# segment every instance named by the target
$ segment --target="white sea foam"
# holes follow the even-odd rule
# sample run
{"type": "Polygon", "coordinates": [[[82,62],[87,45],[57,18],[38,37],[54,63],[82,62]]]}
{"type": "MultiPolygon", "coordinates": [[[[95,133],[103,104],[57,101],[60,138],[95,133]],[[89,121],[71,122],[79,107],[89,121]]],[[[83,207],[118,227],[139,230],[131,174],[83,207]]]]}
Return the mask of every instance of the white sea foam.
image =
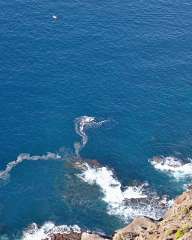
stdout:
{"type": "Polygon", "coordinates": [[[31,155],[27,153],[23,153],[19,155],[18,155],[17,159],[8,163],[5,169],[5,170],[0,171],[0,179],[4,179],[8,177],[9,174],[12,170],[14,168],[19,164],[26,160],[36,161],[39,160],[50,160],[54,159],[57,160],[61,159],[61,156],[58,154],[53,153],[49,152],[47,154],[41,155],[31,155]]]}
{"type": "Polygon", "coordinates": [[[166,157],[162,156],[158,157],[155,157],[150,160],[150,162],[153,166],[154,168],[171,174],[175,177],[177,178],[181,178],[189,176],[192,176],[192,163],[191,159],[187,159],[187,163],[175,157],[171,156],[166,157]]]}
{"type": "MultiPolygon", "coordinates": [[[[98,185],[103,193],[103,201],[107,202],[107,207],[108,213],[112,215],[116,215],[120,216],[123,220],[127,221],[136,216],[145,215],[157,219],[161,217],[163,212],[164,212],[162,207],[163,203],[156,195],[154,200],[151,194],[147,194],[146,189],[149,185],[145,184],[138,186],[128,186],[123,188],[120,182],[114,175],[113,171],[105,167],[97,168],[91,167],[87,164],[85,164],[86,168],[82,173],[78,175],[81,179],[91,185],[95,184],[98,185]]],[[[167,200],[165,204],[167,204],[167,200]]]]}
{"type": "Polygon", "coordinates": [[[81,142],[76,142],[74,145],[76,155],[79,156],[80,151],[82,150],[87,143],[88,141],[88,137],[86,133],[86,129],[93,127],[98,127],[100,126],[108,120],[98,121],[95,117],[83,116],[82,116],[75,119],[75,130],[77,134],[81,137],[81,142]]]}
{"type": "Polygon", "coordinates": [[[46,222],[43,226],[39,227],[38,226],[36,223],[31,224],[24,232],[23,230],[23,235],[21,239],[22,240],[42,240],[44,239],[51,240],[51,236],[54,234],[70,234],[71,232],[76,233],[81,233],[81,229],[76,225],[71,226],[63,225],[57,226],[52,222],[46,222]]]}
{"type": "MultiPolygon", "coordinates": [[[[92,127],[96,127],[101,126],[104,122],[105,124],[106,120],[101,121],[97,121],[95,117],[83,116],[82,117],[76,118],[75,121],[75,130],[77,134],[81,137],[81,142],[76,143],[74,144],[76,156],[79,156],[79,153],[81,149],[85,146],[88,140],[88,137],[86,133],[86,129],[92,127]]],[[[63,158],[58,154],[57,154],[49,152],[47,154],[41,155],[37,155],[31,156],[30,154],[26,153],[22,153],[19,155],[18,155],[17,159],[8,163],[5,169],[5,170],[0,171],[0,179],[4,179],[8,177],[13,168],[14,168],[19,164],[26,160],[36,161],[37,160],[48,160],[55,159],[57,160],[63,158]]]]}

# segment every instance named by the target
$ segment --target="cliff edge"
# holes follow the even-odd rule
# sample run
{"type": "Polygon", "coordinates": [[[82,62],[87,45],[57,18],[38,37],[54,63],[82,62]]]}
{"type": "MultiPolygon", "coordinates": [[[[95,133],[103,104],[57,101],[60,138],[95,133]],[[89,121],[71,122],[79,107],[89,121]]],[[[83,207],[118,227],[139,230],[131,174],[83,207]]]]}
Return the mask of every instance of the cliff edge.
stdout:
{"type": "Polygon", "coordinates": [[[108,239],[115,240],[192,240],[192,190],[185,192],[176,199],[173,205],[166,213],[163,219],[156,221],[152,219],[145,217],[138,217],[134,219],[132,223],[127,226],[126,227],[116,231],[113,236],[109,237],[93,233],[89,233],[83,232],[79,233],[59,234],[51,236],[51,240],[104,240],[108,239]]]}

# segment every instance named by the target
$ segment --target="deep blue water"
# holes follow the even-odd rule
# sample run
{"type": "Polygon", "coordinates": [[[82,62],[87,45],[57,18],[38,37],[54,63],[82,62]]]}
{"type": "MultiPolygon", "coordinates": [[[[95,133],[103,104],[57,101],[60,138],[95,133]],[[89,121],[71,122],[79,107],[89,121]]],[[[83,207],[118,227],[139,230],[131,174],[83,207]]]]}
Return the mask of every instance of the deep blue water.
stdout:
{"type": "MultiPolygon", "coordinates": [[[[68,153],[73,151],[73,145],[79,138],[74,129],[74,118],[85,115],[111,120],[109,124],[101,128],[88,130],[89,142],[80,154],[85,158],[96,159],[102,164],[114,169],[116,174],[123,184],[135,181],[148,181],[151,187],[160,195],[165,194],[174,197],[182,191],[182,184],[166,174],[157,171],[149,164],[148,159],[156,155],[176,155],[184,157],[192,157],[192,31],[192,2],[187,0],[109,1],[76,1],[67,0],[45,1],[28,0],[4,1],[0,0],[0,169],[4,169],[7,163],[16,159],[19,153],[26,152],[34,155],[57,151],[63,146],[68,153]],[[58,16],[57,20],[52,19],[53,14],[58,16]]],[[[49,219],[57,224],[77,224],[84,228],[104,231],[108,233],[124,225],[119,218],[107,214],[105,204],[100,198],[99,188],[84,184],[74,177],[72,169],[67,167],[64,162],[50,161],[26,161],[16,167],[11,173],[9,179],[0,182],[0,234],[8,233],[10,237],[33,222],[42,224],[49,219]]]]}

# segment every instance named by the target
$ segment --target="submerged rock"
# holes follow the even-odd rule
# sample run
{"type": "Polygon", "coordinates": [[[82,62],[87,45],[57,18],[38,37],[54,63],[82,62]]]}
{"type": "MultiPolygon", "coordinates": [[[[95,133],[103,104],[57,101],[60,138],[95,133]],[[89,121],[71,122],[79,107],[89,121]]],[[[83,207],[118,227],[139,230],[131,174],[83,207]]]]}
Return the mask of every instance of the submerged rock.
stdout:
{"type": "Polygon", "coordinates": [[[80,170],[87,170],[88,166],[95,168],[103,167],[102,166],[97,160],[91,159],[86,159],[76,158],[75,161],[72,162],[72,166],[77,169],[80,170]]]}
{"type": "MultiPolygon", "coordinates": [[[[115,240],[192,240],[192,190],[185,192],[176,199],[172,207],[166,212],[165,217],[161,220],[157,221],[147,217],[138,217],[134,219],[132,223],[125,227],[119,230],[114,233],[113,237],[109,237],[94,233],[80,232],[79,233],[71,231],[70,233],[66,234],[53,234],[49,240],[104,240],[108,239],[115,240]]],[[[47,240],[46,238],[42,240],[47,240]]]]}

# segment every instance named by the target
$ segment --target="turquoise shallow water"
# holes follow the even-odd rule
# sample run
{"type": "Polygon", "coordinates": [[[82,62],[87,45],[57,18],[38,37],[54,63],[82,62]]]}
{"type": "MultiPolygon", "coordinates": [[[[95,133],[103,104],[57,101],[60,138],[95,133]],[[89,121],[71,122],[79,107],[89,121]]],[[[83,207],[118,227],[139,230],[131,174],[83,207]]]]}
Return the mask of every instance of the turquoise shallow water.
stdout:
{"type": "Polygon", "coordinates": [[[171,176],[156,170],[149,164],[148,159],[156,155],[175,156],[184,159],[192,156],[192,133],[191,128],[192,106],[191,64],[192,56],[191,34],[192,14],[190,1],[79,1],[21,1],[0,1],[0,119],[0,169],[5,169],[7,163],[16,159],[19,154],[25,152],[34,155],[41,155],[47,152],[61,152],[65,161],[25,161],[13,169],[8,179],[0,181],[0,233],[8,235],[11,240],[15,234],[20,234],[25,227],[34,222],[41,225],[49,220],[59,224],[77,224],[82,227],[110,233],[124,224],[121,218],[107,213],[106,202],[102,201],[102,193],[98,186],[86,184],[75,176],[75,170],[67,165],[74,156],[73,144],[81,139],[75,131],[74,121],[77,117],[87,115],[103,120],[108,118],[109,122],[98,128],[90,128],[86,130],[88,142],[81,152],[83,158],[96,159],[103,165],[112,169],[123,186],[138,182],[148,182],[151,190],[156,192],[160,196],[167,193],[171,199],[182,191],[187,179],[177,180],[171,176]],[[52,19],[54,15],[58,16],[56,20],[52,19]]]}

